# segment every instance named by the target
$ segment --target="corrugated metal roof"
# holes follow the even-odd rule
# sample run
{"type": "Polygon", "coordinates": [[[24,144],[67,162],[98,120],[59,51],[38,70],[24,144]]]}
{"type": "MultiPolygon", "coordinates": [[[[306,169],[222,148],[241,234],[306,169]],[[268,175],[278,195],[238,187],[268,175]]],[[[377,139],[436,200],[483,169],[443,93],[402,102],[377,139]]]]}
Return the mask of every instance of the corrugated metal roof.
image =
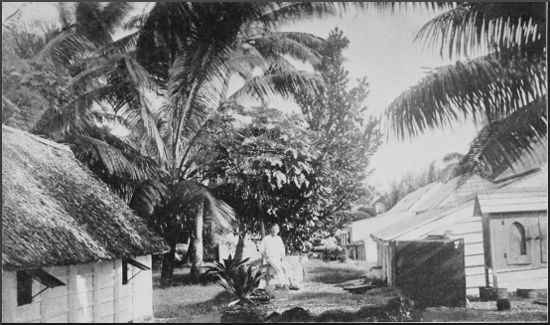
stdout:
{"type": "Polygon", "coordinates": [[[464,208],[460,206],[458,207],[452,207],[432,209],[409,217],[373,233],[373,237],[384,240],[392,240],[403,234],[429,222],[436,220],[449,214],[464,208]]]}
{"type": "Polygon", "coordinates": [[[361,220],[355,221],[351,223],[350,232],[350,240],[355,241],[362,240],[366,238],[369,238],[372,233],[390,225],[400,221],[412,215],[407,211],[403,212],[391,213],[385,213],[375,217],[361,220]]]}
{"type": "Polygon", "coordinates": [[[547,210],[548,203],[547,163],[539,171],[496,184],[490,180],[479,175],[473,175],[466,177],[456,177],[443,184],[438,182],[431,183],[408,195],[386,213],[377,217],[369,219],[355,225],[355,234],[363,236],[369,232],[375,237],[384,240],[391,240],[397,238],[407,238],[406,234],[424,225],[428,228],[434,226],[429,223],[451,216],[462,216],[465,211],[472,217],[474,211],[468,212],[473,205],[474,199],[478,196],[482,213],[547,210]]]}
{"type": "Polygon", "coordinates": [[[437,205],[441,207],[444,206],[455,206],[460,204],[464,201],[461,199],[469,197],[474,194],[484,193],[488,193],[493,190],[494,190],[495,186],[491,181],[481,176],[475,174],[466,178],[459,176],[449,182],[451,186],[455,185],[455,188],[449,192],[447,196],[437,205]]]}
{"type": "Polygon", "coordinates": [[[387,212],[392,213],[409,210],[423,195],[429,192],[432,188],[438,184],[438,182],[434,182],[427,185],[415,191],[408,194],[402,199],[393,207],[387,212]]]}
{"type": "Polygon", "coordinates": [[[448,209],[438,215],[432,219],[399,235],[394,238],[396,240],[411,240],[422,239],[431,234],[445,234],[447,230],[451,230],[454,228],[454,224],[458,223],[465,219],[473,217],[474,201],[470,200],[469,202],[458,207],[448,209]]]}
{"type": "Polygon", "coordinates": [[[521,177],[510,179],[498,184],[497,187],[503,189],[503,190],[508,189],[534,188],[544,189],[548,187],[548,165],[546,164],[539,169],[532,172],[521,177]]]}
{"type": "Polygon", "coordinates": [[[475,175],[466,178],[462,177],[457,177],[444,184],[432,182],[431,186],[422,188],[423,195],[414,195],[418,202],[408,202],[409,210],[399,219],[384,227],[372,231],[372,236],[383,240],[404,239],[412,239],[421,231],[434,227],[443,218],[448,221],[449,218],[473,216],[473,202],[477,196],[483,213],[547,210],[548,201],[547,178],[547,167],[543,167],[539,172],[519,177],[505,184],[496,184],[481,176],[475,175]],[[464,215],[465,211],[469,215],[464,215]]]}

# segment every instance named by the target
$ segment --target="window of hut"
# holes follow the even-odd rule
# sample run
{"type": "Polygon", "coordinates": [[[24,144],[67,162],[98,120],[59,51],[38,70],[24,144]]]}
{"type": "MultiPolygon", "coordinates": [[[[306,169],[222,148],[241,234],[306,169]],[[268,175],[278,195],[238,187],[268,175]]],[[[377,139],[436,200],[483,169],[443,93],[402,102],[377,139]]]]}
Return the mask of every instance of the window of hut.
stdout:
{"type": "Polygon", "coordinates": [[[514,222],[513,225],[515,236],[512,237],[515,245],[517,245],[517,252],[521,255],[525,255],[527,254],[526,243],[526,236],[524,227],[518,222],[514,222]]]}
{"type": "Polygon", "coordinates": [[[129,271],[128,262],[124,260],[122,262],[122,284],[125,285],[129,282],[129,275],[128,277],[129,271]]]}
{"type": "Polygon", "coordinates": [[[32,303],[32,288],[33,278],[27,273],[23,271],[18,271],[16,275],[17,281],[17,301],[19,306],[32,303]]]}

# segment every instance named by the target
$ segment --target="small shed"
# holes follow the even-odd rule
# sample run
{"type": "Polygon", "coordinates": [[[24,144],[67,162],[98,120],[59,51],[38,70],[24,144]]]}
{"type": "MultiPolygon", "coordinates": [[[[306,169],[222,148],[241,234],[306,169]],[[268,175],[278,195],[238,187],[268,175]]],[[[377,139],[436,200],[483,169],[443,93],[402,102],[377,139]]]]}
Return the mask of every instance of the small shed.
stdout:
{"type": "Polygon", "coordinates": [[[140,322],[152,317],[152,288],[151,255],[168,251],[162,238],[156,235],[104,184],[79,162],[68,147],[3,125],[2,130],[2,322],[140,322]]]}
{"type": "Polygon", "coordinates": [[[543,180],[547,180],[547,169],[517,183],[513,183],[494,192],[478,195],[482,218],[485,254],[485,263],[487,270],[491,272],[487,279],[487,286],[506,288],[510,291],[518,288],[527,289],[548,289],[548,262],[547,258],[548,236],[548,188],[539,184],[543,180]]]}

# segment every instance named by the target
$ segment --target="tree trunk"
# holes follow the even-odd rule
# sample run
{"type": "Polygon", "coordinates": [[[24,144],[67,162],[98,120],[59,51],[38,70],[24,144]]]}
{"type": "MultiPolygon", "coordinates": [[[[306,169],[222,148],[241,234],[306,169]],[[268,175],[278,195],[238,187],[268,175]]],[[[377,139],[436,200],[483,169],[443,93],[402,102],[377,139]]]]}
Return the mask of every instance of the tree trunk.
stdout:
{"type": "Polygon", "coordinates": [[[169,252],[164,254],[162,258],[161,279],[161,285],[165,285],[170,283],[172,279],[174,270],[175,260],[176,243],[174,242],[170,244],[170,250],[169,252]]]}
{"type": "Polygon", "coordinates": [[[202,272],[203,262],[203,234],[204,212],[204,203],[202,200],[197,206],[196,210],[194,223],[195,229],[195,235],[193,243],[194,245],[194,251],[191,270],[191,274],[196,280],[202,272]]]}
{"type": "Polygon", "coordinates": [[[245,241],[245,234],[239,234],[239,237],[238,242],[236,247],[234,259],[236,260],[240,260],[244,257],[243,256],[245,241]]]}

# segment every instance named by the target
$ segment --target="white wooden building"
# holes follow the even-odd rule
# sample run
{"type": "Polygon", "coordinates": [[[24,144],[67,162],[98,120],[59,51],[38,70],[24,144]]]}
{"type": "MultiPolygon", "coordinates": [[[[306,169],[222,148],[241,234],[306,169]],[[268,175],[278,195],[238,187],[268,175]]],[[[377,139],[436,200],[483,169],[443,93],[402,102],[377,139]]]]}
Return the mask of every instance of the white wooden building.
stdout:
{"type": "Polygon", "coordinates": [[[373,263],[378,263],[377,244],[371,236],[374,233],[392,224],[394,224],[409,217],[414,214],[423,202],[421,198],[434,192],[434,190],[440,186],[440,183],[431,183],[407,195],[388,211],[374,217],[359,220],[351,222],[349,229],[349,241],[355,244],[363,246],[362,250],[365,254],[360,254],[360,259],[373,263]]]}
{"type": "Polygon", "coordinates": [[[123,201],[113,195],[109,188],[76,160],[68,147],[3,125],[2,134],[2,322],[137,322],[149,319],[153,316],[152,294],[151,254],[165,252],[167,248],[163,240],[148,229],[141,219],[134,214],[123,201]]]}
{"type": "Polygon", "coordinates": [[[547,166],[524,174],[494,182],[475,176],[447,187],[443,187],[438,190],[438,197],[433,197],[425,201],[431,208],[416,213],[374,233],[372,238],[377,242],[378,264],[382,269],[382,276],[388,279],[388,283],[392,286],[394,262],[394,243],[435,238],[464,239],[464,258],[467,295],[476,296],[480,293],[478,287],[489,286],[506,288],[511,291],[521,288],[534,289],[547,288],[547,207],[548,203],[547,166]],[[454,187],[453,191],[447,190],[454,187]]]}

